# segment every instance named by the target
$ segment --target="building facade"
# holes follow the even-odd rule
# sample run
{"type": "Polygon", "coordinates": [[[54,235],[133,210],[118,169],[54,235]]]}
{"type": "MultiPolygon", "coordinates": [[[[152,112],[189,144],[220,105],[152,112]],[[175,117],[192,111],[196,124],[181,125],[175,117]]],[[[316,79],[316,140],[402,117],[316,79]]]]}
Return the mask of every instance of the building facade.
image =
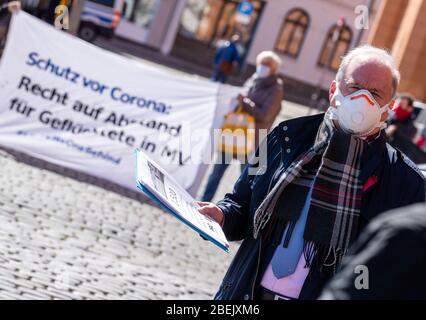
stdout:
{"type": "Polygon", "coordinates": [[[247,58],[248,64],[254,64],[258,53],[265,49],[272,50],[279,54],[283,61],[281,72],[285,79],[287,84],[286,90],[288,95],[294,95],[307,103],[313,94],[318,94],[318,88],[323,89],[322,93],[323,99],[328,101],[326,91],[334,78],[342,56],[353,47],[367,42],[371,24],[374,19],[380,1],[306,0],[272,1],[268,1],[247,58]],[[368,16],[362,16],[368,11],[368,16]]]}
{"type": "Polygon", "coordinates": [[[327,90],[334,77],[342,55],[357,45],[368,43],[388,49],[394,56],[401,71],[402,77],[400,92],[409,93],[419,100],[426,101],[426,21],[426,0],[242,0],[124,0],[125,4],[121,21],[116,31],[117,36],[154,49],[163,55],[176,57],[202,67],[211,68],[215,49],[220,41],[228,39],[235,33],[240,33],[242,40],[240,47],[243,58],[243,67],[234,74],[235,83],[240,83],[253,72],[257,54],[264,50],[272,50],[281,56],[283,63],[280,72],[285,81],[286,97],[306,104],[318,100],[310,98],[320,95],[327,101],[327,90]],[[238,12],[241,2],[250,3],[251,9],[248,16],[242,17],[238,12]]]}
{"type": "MultiPolygon", "coordinates": [[[[319,93],[318,87],[322,89],[322,94],[326,99],[326,91],[334,77],[341,58],[349,49],[359,44],[367,42],[373,21],[381,0],[360,0],[355,2],[351,0],[250,0],[253,9],[249,21],[242,21],[238,17],[238,8],[241,0],[132,0],[133,3],[145,4],[145,13],[150,12],[149,27],[129,26],[132,22],[122,21],[117,31],[118,35],[157,49],[164,54],[178,57],[206,67],[211,67],[216,45],[221,40],[228,39],[235,33],[242,35],[241,51],[243,55],[244,65],[240,78],[246,78],[253,70],[257,54],[264,50],[273,50],[282,57],[283,63],[280,73],[284,78],[287,98],[294,98],[304,103],[310,103],[312,95],[319,93]]],[[[126,12],[124,17],[130,16],[126,12]]],[[[134,4],[131,8],[137,8],[134,4]]]]}
{"type": "Polygon", "coordinates": [[[401,73],[401,81],[399,91],[410,93],[414,98],[426,102],[426,0],[383,0],[379,8],[376,20],[369,37],[369,42],[377,46],[387,48],[395,58],[401,73]]]}

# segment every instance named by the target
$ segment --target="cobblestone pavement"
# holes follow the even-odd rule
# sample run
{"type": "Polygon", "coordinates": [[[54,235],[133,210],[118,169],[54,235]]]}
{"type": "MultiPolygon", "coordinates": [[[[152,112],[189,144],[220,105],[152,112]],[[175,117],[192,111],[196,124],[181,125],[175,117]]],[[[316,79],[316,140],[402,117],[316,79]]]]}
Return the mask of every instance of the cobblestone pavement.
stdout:
{"type": "MultiPolygon", "coordinates": [[[[7,299],[123,299],[194,299],[211,298],[218,286],[233,254],[228,255],[202,239],[171,216],[156,208],[89,184],[81,182],[17,162],[2,152],[0,161],[0,298],[7,299]]],[[[235,252],[236,244],[231,250],[235,252]]]]}

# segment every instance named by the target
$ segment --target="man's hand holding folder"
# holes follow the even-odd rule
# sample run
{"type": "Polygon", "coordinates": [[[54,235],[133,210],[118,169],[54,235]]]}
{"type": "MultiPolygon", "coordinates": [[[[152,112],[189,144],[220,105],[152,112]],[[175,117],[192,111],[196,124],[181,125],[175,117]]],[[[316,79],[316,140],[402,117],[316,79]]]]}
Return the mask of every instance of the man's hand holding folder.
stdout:
{"type": "Polygon", "coordinates": [[[221,226],[223,226],[224,215],[222,211],[219,207],[212,203],[208,202],[197,202],[200,207],[198,211],[202,214],[209,217],[215,221],[221,226]]]}
{"type": "Polygon", "coordinates": [[[224,216],[221,210],[215,205],[211,203],[202,203],[198,202],[184,189],[162,168],[146,155],[139,150],[136,150],[136,179],[138,187],[151,198],[155,200],[165,211],[173,215],[185,224],[197,232],[204,238],[212,242],[227,252],[229,252],[229,244],[222,230],[222,224],[224,220],[224,216]]]}

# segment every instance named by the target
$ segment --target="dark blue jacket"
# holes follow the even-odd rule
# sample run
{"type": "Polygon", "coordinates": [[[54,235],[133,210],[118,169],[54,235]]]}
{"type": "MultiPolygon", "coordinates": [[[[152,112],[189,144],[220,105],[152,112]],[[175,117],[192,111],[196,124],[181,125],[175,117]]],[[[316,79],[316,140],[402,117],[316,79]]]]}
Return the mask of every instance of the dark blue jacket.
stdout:
{"type": "Polygon", "coordinates": [[[226,61],[232,63],[235,61],[240,62],[240,57],[236,44],[233,42],[228,41],[217,50],[215,54],[214,61],[214,65],[216,66],[220,65],[223,61],[226,61]]]}
{"type": "MultiPolygon", "coordinates": [[[[243,240],[239,249],[230,266],[214,299],[253,299],[256,295],[256,290],[278,244],[277,242],[265,243],[261,240],[253,238],[253,220],[255,211],[279,177],[281,172],[287,168],[300,154],[308,150],[313,144],[319,127],[325,114],[321,114],[284,121],[280,124],[268,135],[268,139],[264,142],[267,146],[267,165],[266,172],[262,175],[248,175],[247,167],[235,184],[233,192],[228,194],[218,204],[224,214],[223,230],[229,241],[243,240]]],[[[396,208],[420,202],[425,202],[425,179],[416,166],[400,152],[383,142],[370,147],[371,156],[368,161],[363,167],[360,178],[366,182],[370,176],[378,176],[378,182],[364,192],[358,234],[368,222],[381,213],[396,208]]],[[[327,274],[311,271],[305,282],[300,295],[300,299],[316,299],[332,273],[327,274]]]]}

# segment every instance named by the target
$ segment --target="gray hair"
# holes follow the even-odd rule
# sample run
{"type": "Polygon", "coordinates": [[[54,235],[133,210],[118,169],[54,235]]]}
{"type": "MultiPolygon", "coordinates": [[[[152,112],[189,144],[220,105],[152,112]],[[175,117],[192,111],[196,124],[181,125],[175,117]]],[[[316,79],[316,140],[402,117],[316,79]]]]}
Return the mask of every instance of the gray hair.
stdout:
{"type": "Polygon", "coordinates": [[[280,67],[282,63],[282,61],[281,59],[275,52],[271,51],[263,51],[257,55],[256,60],[256,64],[260,64],[261,61],[265,59],[272,61],[275,65],[277,70],[277,72],[280,67]]]}
{"type": "Polygon", "coordinates": [[[337,73],[336,76],[336,81],[340,82],[345,78],[346,70],[352,60],[353,59],[358,56],[363,56],[369,59],[376,61],[385,66],[391,71],[393,80],[392,85],[393,88],[392,97],[395,97],[400,80],[401,76],[394,59],[386,50],[382,49],[369,45],[365,45],[353,49],[346,55],[343,58],[337,73]]]}

